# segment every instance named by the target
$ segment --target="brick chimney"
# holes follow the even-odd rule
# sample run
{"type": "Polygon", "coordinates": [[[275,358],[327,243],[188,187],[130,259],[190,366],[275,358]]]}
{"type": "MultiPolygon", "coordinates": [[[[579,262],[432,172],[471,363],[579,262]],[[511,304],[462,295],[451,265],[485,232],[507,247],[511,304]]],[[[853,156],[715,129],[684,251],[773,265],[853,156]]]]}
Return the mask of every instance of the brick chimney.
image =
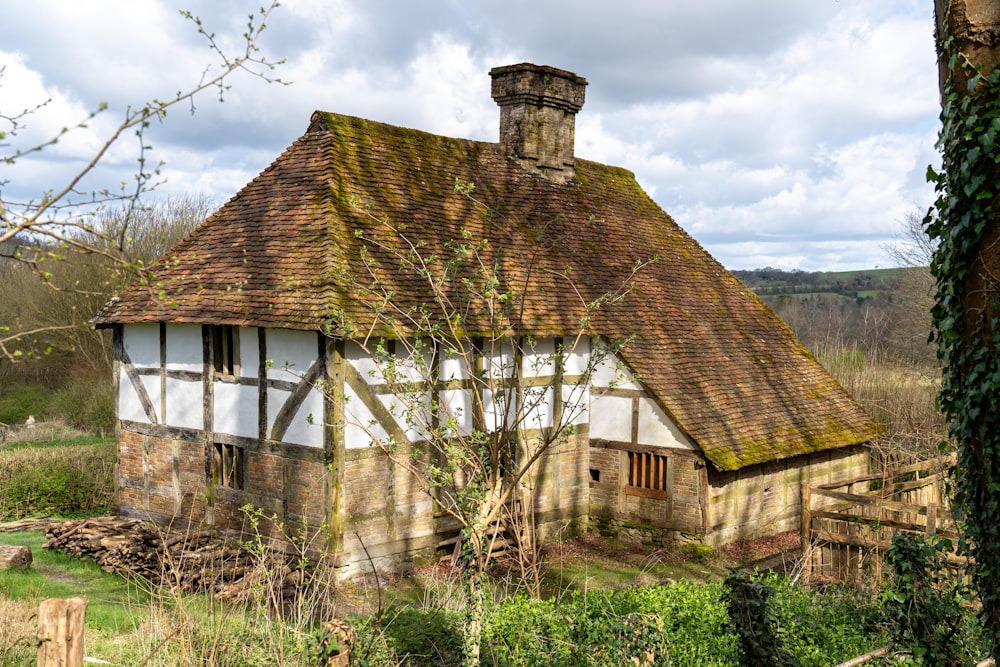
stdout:
{"type": "Polygon", "coordinates": [[[491,69],[492,97],[501,108],[500,125],[500,145],[507,154],[515,158],[527,169],[557,183],[566,183],[574,177],[574,153],[575,115],[584,103],[586,80],[570,72],[546,66],[522,63],[491,69]]]}

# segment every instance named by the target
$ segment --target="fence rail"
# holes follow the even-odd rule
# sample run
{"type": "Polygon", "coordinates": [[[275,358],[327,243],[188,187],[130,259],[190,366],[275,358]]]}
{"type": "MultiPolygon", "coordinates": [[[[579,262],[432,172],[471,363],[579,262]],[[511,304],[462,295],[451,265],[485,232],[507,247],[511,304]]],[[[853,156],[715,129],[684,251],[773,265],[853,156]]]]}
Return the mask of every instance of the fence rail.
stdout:
{"type": "Polygon", "coordinates": [[[948,455],[909,465],[882,474],[865,476],[830,484],[814,485],[802,484],[802,512],[801,535],[804,580],[817,582],[872,583],[881,580],[882,555],[891,543],[892,534],[898,531],[940,535],[951,538],[958,534],[944,488],[944,481],[956,457],[948,455]]]}

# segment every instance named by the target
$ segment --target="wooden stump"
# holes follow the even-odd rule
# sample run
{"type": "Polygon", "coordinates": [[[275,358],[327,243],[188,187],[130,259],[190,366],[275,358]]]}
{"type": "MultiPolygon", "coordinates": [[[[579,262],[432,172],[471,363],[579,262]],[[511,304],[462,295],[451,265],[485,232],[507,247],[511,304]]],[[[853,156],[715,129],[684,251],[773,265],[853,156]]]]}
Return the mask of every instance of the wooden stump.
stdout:
{"type": "Polygon", "coordinates": [[[349,666],[351,648],[355,641],[356,637],[355,631],[351,625],[338,619],[322,622],[321,627],[324,634],[324,655],[327,661],[324,667],[345,667],[349,666]]]}
{"type": "Polygon", "coordinates": [[[84,655],[84,634],[86,609],[88,602],[87,598],[72,598],[70,599],[50,599],[42,601],[39,606],[38,619],[38,634],[39,644],[37,658],[37,667],[82,667],[84,655]]]}
{"type": "Polygon", "coordinates": [[[32,560],[32,553],[29,547],[25,546],[10,546],[0,545],[0,569],[26,568],[30,567],[32,560]]]}

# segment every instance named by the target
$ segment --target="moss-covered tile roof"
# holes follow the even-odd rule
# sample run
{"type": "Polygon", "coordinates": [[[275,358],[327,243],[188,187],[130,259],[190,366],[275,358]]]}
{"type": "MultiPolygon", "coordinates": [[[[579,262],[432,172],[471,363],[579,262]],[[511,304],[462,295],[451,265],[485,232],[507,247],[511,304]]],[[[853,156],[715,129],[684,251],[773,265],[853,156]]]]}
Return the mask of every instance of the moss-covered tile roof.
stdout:
{"type": "MultiPolygon", "coordinates": [[[[389,291],[395,305],[405,310],[424,305],[432,296],[426,277],[402,268],[398,254],[416,243],[418,256],[442,263],[462,240],[490,240],[482,251],[521,297],[515,327],[526,334],[547,335],[578,333],[585,303],[632,285],[622,300],[598,309],[590,322],[592,332],[614,340],[634,336],[621,355],[672,418],[717,468],[731,470],[757,463],[864,442],[874,437],[874,426],[859,407],[795,339],[788,327],[659,208],[626,170],[577,159],[575,180],[562,186],[528,173],[495,144],[443,137],[337,114],[316,112],[307,132],[206,222],[163,257],[147,281],[130,286],[95,319],[98,325],[158,321],[208,323],[329,331],[343,336],[378,328],[375,292],[389,291]],[[455,190],[456,181],[475,184],[472,199],[455,190]]],[[[473,310],[464,318],[470,334],[497,327],[487,314],[473,310]]]]}

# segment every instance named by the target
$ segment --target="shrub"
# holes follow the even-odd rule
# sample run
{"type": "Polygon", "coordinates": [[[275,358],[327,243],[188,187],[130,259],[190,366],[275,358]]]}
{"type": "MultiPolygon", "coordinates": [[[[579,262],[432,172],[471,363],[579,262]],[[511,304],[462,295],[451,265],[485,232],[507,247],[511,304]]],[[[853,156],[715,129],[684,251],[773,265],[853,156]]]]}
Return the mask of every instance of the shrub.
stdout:
{"type": "Polygon", "coordinates": [[[32,385],[27,385],[5,392],[0,397],[0,423],[11,425],[23,424],[31,414],[39,418],[48,413],[51,392],[42,386],[32,385]]]}
{"type": "Polygon", "coordinates": [[[43,448],[29,447],[0,451],[0,517],[14,517],[53,513],[61,515],[93,514],[108,512],[113,501],[113,467],[116,455],[116,446],[111,440],[88,445],[52,446],[43,448]]]}
{"type": "Polygon", "coordinates": [[[967,664],[976,639],[969,630],[967,607],[972,601],[973,595],[960,576],[949,568],[946,557],[953,550],[950,541],[934,536],[926,537],[909,533],[896,533],[886,557],[893,571],[892,580],[884,595],[885,616],[893,641],[897,648],[911,652],[917,664],[948,666],[967,664]]]}
{"type": "Polygon", "coordinates": [[[103,435],[113,433],[115,422],[113,389],[110,382],[76,382],[60,389],[51,396],[47,413],[50,418],[60,420],[73,427],[91,433],[103,435]]]}

